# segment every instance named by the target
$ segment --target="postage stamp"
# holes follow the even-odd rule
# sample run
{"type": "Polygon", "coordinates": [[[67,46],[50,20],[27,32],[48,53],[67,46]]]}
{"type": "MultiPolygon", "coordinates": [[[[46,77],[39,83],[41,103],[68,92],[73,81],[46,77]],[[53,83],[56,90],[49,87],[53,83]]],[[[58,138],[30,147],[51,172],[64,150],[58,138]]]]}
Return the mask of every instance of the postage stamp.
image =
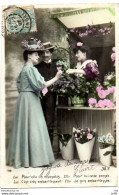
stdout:
{"type": "Polygon", "coordinates": [[[31,7],[22,7],[24,8],[19,7],[13,8],[9,8],[5,10],[5,28],[7,35],[11,34],[22,33],[32,32],[36,31],[36,24],[35,17],[34,8],[30,6],[31,7]]]}

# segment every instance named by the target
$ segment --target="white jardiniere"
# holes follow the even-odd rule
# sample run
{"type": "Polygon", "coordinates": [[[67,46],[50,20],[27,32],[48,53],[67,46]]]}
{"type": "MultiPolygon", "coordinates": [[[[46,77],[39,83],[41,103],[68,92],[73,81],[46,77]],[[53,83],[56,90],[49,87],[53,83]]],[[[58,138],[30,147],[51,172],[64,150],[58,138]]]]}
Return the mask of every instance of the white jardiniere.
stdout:
{"type": "Polygon", "coordinates": [[[72,160],[74,157],[74,140],[72,137],[68,142],[66,146],[62,146],[64,145],[60,142],[62,141],[59,141],[60,150],[62,155],[62,158],[65,160],[72,160]]]}
{"type": "Polygon", "coordinates": [[[111,151],[112,152],[114,147],[111,145],[111,146],[104,148],[99,148],[99,154],[100,162],[105,166],[110,166],[112,164],[111,151]],[[109,154],[105,155],[106,152],[110,152],[109,154]]]}
{"type": "Polygon", "coordinates": [[[95,136],[93,139],[87,142],[82,144],[76,141],[75,142],[78,154],[80,161],[85,162],[87,162],[87,164],[90,160],[93,148],[93,147],[95,140],[95,136]]]}

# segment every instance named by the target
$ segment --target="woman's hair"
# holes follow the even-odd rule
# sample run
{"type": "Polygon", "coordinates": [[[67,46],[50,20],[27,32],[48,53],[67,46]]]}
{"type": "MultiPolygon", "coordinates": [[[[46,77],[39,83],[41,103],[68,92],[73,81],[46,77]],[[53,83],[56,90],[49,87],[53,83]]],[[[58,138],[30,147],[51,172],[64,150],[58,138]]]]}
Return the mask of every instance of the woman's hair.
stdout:
{"type": "Polygon", "coordinates": [[[38,52],[39,55],[41,55],[41,51],[31,51],[25,50],[23,54],[23,58],[25,62],[28,60],[28,55],[34,53],[34,52],[38,52]]]}
{"type": "Polygon", "coordinates": [[[79,49],[81,51],[84,53],[86,52],[86,56],[88,60],[89,59],[91,55],[91,50],[88,46],[84,45],[80,46],[76,46],[73,50],[75,55],[79,49]]]}

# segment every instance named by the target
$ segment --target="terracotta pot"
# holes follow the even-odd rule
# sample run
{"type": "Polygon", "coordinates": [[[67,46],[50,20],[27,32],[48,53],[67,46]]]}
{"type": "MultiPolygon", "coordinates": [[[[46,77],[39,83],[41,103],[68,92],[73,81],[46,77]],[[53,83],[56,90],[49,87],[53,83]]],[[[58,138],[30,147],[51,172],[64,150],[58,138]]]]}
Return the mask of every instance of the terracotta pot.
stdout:
{"type": "Polygon", "coordinates": [[[79,143],[76,141],[75,142],[78,154],[80,161],[89,163],[91,156],[93,148],[93,147],[95,140],[95,136],[93,139],[83,144],[79,143]]]}
{"type": "Polygon", "coordinates": [[[61,142],[59,141],[60,150],[62,155],[62,158],[65,160],[70,160],[74,159],[74,140],[72,137],[68,142],[66,146],[63,146],[61,142]]]}

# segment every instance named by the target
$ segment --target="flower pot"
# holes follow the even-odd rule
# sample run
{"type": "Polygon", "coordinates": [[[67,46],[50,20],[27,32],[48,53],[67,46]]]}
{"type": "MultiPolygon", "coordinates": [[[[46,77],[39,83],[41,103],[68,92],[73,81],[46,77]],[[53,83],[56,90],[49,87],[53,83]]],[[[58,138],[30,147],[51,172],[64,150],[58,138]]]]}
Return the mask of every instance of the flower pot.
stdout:
{"type": "Polygon", "coordinates": [[[117,156],[113,156],[112,154],[112,164],[115,166],[113,167],[117,167],[117,156]]]}
{"type": "Polygon", "coordinates": [[[79,143],[76,141],[75,142],[78,154],[80,161],[84,162],[88,162],[87,163],[90,161],[91,156],[94,143],[95,139],[95,136],[93,139],[83,144],[79,143]]]}
{"type": "Polygon", "coordinates": [[[100,161],[103,165],[108,166],[110,166],[112,163],[111,157],[111,153],[107,154],[109,155],[104,155],[105,153],[109,151],[110,152],[114,151],[113,150],[113,146],[110,146],[106,148],[99,148],[99,155],[100,161]]]}
{"type": "Polygon", "coordinates": [[[85,103],[85,98],[81,98],[80,96],[75,96],[71,98],[72,104],[75,106],[83,107],[85,103]]]}
{"type": "Polygon", "coordinates": [[[66,160],[72,160],[74,157],[74,140],[72,137],[68,142],[66,146],[63,146],[61,142],[59,140],[59,145],[62,156],[63,159],[66,160]]]}

